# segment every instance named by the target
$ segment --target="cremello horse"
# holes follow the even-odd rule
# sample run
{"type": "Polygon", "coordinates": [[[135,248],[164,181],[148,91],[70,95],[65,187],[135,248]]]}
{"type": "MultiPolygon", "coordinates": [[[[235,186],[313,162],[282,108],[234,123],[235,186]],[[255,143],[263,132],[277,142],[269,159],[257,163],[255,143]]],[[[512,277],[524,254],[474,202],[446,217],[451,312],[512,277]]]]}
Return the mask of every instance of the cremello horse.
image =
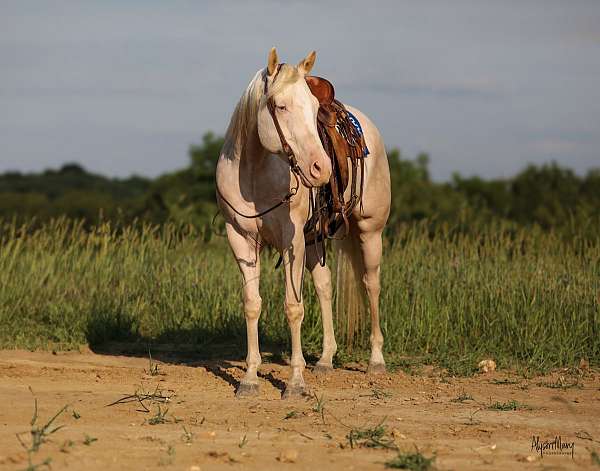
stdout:
{"type": "MultiPolygon", "coordinates": [[[[330,269],[320,266],[316,250],[305,250],[304,226],[309,216],[309,186],[318,187],[328,182],[331,174],[331,163],[321,144],[317,129],[318,101],[311,93],[304,79],[314,65],[316,53],[312,52],[296,66],[279,63],[275,48],[269,52],[267,68],[257,72],[239,101],[232,116],[216,171],[217,199],[226,223],[228,240],[243,277],[243,302],[247,331],[247,370],[237,392],[237,396],[257,395],[258,391],[257,371],[261,361],[258,338],[258,322],[261,309],[261,298],[259,293],[260,249],[265,244],[271,245],[282,254],[285,271],[285,310],[291,333],[292,350],[291,373],[283,398],[305,394],[306,390],[303,374],[305,363],[301,346],[301,326],[304,315],[302,292],[304,266],[310,269],[321,307],[324,336],[322,356],[315,367],[323,371],[332,370],[332,360],[337,348],[334,334],[332,314],[332,286],[330,269]],[[296,177],[292,171],[267,104],[268,97],[273,97],[275,115],[284,137],[297,161],[296,177]],[[273,209],[287,194],[289,200],[273,209]]],[[[378,131],[371,121],[357,109],[346,107],[359,119],[370,153],[365,160],[364,191],[361,205],[356,206],[350,218],[350,232],[342,242],[341,254],[349,259],[357,279],[362,279],[368,298],[371,317],[371,350],[369,373],[385,372],[385,365],[382,352],[383,338],[379,322],[380,264],[382,253],[382,231],[388,219],[390,204],[390,175],[384,144],[378,131]]]]}

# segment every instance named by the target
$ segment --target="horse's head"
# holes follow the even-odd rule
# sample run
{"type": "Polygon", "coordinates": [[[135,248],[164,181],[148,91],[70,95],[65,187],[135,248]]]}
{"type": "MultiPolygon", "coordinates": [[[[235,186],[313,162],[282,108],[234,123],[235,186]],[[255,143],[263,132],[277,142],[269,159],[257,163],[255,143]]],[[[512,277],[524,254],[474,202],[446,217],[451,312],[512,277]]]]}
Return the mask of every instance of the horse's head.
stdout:
{"type": "Polygon", "coordinates": [[[258,132],[261,143],[269,152],[276,153],[285,158],[282,140],[277,131],[272,113],[279,124],[283,136],[296,158],[301,171],[310,186],[320,186],[328,182],[331,174],[331,162],[324,150],[317,131],[317,116],[319,105],[318,100],[312,95],[304,78],[312,69],[317,54],[312,52],[295,67],[288,64],[279,65],[276,49],[274,47],[269,54],[267,67],[264,72],[266,94],[258,112],[258,132]],[[271,98],[274,106],[270,112],[266,102],[271,98]]]}

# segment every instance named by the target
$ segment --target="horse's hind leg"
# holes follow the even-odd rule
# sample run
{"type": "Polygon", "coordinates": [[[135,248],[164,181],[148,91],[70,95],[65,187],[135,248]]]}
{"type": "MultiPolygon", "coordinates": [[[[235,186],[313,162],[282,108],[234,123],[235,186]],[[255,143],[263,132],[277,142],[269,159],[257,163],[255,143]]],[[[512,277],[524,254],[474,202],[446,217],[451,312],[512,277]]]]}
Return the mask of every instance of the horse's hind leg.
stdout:
{"type": "Polygon", "coordinates": [[[368,372],[373,374],[384,373],[386,370],[382,351],[383,341],[383,337],[380,326],[379,309],[380,281],[380,267],[382,255],[382,235],[381,231],[375,231],[371,232],[360,232],[359,234],[364,270],[362,280],[367,293],[371,318],[371,333],[370,337],[371,349],[371,354],[369,363],[368,372]]]}
{"type": "Polygon", "coordinates": [[[261,363],[258,338],[258,324],[261,308],[261,299],[259,294],[260,262],[259,249],[254,241],[248,239],[237,232],[231,225],[227,224],[227,233],[229,242],[243,277],[243,301],[247,332],[247,371],[236,392],[236,397],[253,396],[257,395],[259,390],[259,383],[257,375],[257,370],[261,363]]]}
{"type": "Polygon", "coordinates": [[[333,365],[332,361],[337,349],[334,332],[332,308],[332,291],[331,274],[330,269],[326,266],[321,266],[319,262],[319,258],[314,246],[306,248],[307,268],[310,270],[315,288],[319,301],[322,316],[323,332],[323,348],[321,358],[314,367],[314,371],[318,373],[327,373],[333,370],[333,365]]]}

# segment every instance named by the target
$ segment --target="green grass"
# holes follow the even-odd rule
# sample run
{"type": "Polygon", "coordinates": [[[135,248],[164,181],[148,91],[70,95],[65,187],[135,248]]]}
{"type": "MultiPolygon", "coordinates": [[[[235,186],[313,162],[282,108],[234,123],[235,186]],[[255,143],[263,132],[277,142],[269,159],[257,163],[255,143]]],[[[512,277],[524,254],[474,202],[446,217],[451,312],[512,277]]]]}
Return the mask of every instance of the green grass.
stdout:
{"type": "Polygon", "coordinates": [[[559,376],[557,380],[553,382],[538,382],[536,386],[549,388],[554,389],[559,389],[566,390],[570,388],[581,388],[583,387],[579,380],[575,379],[574,381],[570,381],[566,380],[564,376],[559,376]]]}
{"type": "MultiPolygon", "coordinates": [[[[36,471],[42,469],[51,469],[51,458],[47,458],[43,461],[37,464],[32,463],[34,456],[40,449],[43,444],[50,441],[53,435],[64,427],[64,425],[53,426],[53,423],[68,409],[68,405],[64,406],[42,426],[38,426],[38,403],[37,398],[34,398],[34,410],[32,418],[30,422],[30,430],[27,432],[21,432],[16,434],[17,439],[27,454],[28,464],[24,471],[36,471]],[[25,438],[29,434],[29,439],[25,438]]],[[[63,445],[62,451],[66,451],[65,445],[63,445]]],[[[30,391],[33,392],[30,386],[30,391]]]]}
{"type": "Polygon", "coordinates": [[[531,407],[527,405],[514,400],[510,400],[510,401],[502,403],[497,401],[489,405],[489,406],[486,408],[490,410],[503,411],[531,410],[531,407]]]}
{"type": "MultiPolygon", "coordinates": [[[[536,370],[575,365],[583,356],[595,367],[600,361],[600,241],[591,242],[581,237],[565,242],[559,236],[536,229],[517,229],[503,225],[491,226],[476,235],[463,234],[448,227],[430,235],[425,225],[412,225],[384,241],[381,305],[385,347],[390,365],[405,366],[407,356],[445,366],[451,374],[472,374],[480,358],[494,358],[500,367],[519,365],[536,370]]],[[[141,345],[166,343],[191,344],[200,351],[210,351],[216,341],[245,349],[245,326],[241,306],[241,277],[225,240],[173,226],[115,229],[105,224],[88,233],[78,224],[59,219],[36,230],[0,221],[0,347],[72,349],[84,344],[95,346],[110,340],[136,342],[141,345]]],[[[282,269],[274,269],[277,254],[264,251],[261,288],[263,307],[260,322],[261,344],[288,348],[289,334],[283,307],[284,282],[282,269]]],[[[306,354],[318,353],[322,337],[318,304],[308,277],[304,292],[306,312],[303,328],[303,343],[306,354]]],[[[340,358],[364,359],[369,336],[366,317],[353,345],[347,345],[343,335],[338,336],[340,358]]],[[[338,333],[346,332],[343,318],[336,320],[338,333]]]]}
{"type": "Polygon", "coordinates": [[[299,418],[300,414],[295,410],[291,410],[293,411],[290,411],[285,415],[283,419],[285,420],[299,418]]]}
{"type": "Polygon", "coordinates": [[[397,447],[393,439],[387,432],[386,426],[381,423],[376,426],[371,428],[352,428],[346,436],[348,443],[351,448],[360,447],[374,448],[397,449],[397,447]]]}
{"type": "Polygon", "coordinates": [[[462,403],[466,401],[472,401],[474,400],[473,396],[465,391],[462,391],[456,398],[452,399],[451,398],[451,402],[460,403],[462,403]]]}
{"type": "Polygon", "coordinates": [[[386,462],[384,467],[395,469],[404,469],[414,471],[427,471],[433,468],[433,463],[435,460],[435,456],[427,458],[419,452],[414,452],[400,453],[393,459],[386,462]]]}
{"type": "Polygon", "coordinates": [[[593,464],[599,467],[600,467],[600,455],[594,450],[592,450],[590,454],[590,457],[593,464]]]}

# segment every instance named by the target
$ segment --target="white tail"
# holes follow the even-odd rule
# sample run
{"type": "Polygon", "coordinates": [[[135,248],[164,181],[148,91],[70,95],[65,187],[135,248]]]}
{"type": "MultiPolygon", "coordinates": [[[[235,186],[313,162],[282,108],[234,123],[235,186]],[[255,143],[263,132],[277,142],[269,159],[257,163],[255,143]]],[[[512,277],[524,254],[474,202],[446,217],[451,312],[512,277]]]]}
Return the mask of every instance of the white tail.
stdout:
{"type": "Polygon", "coordinates": [[[343,239],[334,241],[334,249],[337,255],[336,298],[336,321],[339,340],[350,350],[364,339],[367,327],[366,302],[366,295],[362,280],[362,276],[364,272],[360,246],[356,236],[351,233],[343,239]]]}

